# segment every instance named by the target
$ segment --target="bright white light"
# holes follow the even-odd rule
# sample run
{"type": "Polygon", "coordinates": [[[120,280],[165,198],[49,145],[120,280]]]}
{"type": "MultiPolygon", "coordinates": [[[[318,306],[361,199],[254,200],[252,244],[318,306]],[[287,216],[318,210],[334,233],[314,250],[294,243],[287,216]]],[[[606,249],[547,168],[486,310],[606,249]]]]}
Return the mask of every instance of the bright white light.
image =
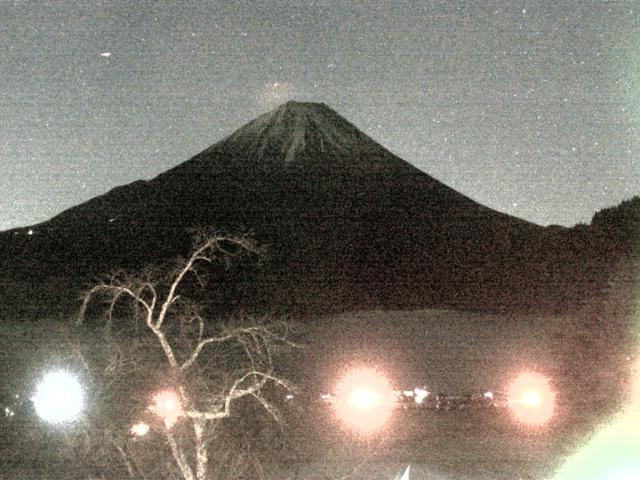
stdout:
{"type": "Polygon", "coordinates": [[[493,400],[494,398],[494,393],[489,391],[484,393],[484,398],[487,399],[493,400]]]}
{"type": "Polygon", "coordinates": [[[132,426],[130,430],[131,434],[135,436],[143,436],[147,434],[149,430],[149,425],[143,421],[140,421],[132,426]]]}
{"type": "Polygon", "coordinates": [[[529,392],[525,393],[522,399],[522,403],[523,403],[532,407],[536,407],[540,406],[542,402],[542,398],[540,394],[537,392],[529,392]]]}
{"type": "Polygon", "coordinates": [[[111,53],[109,52],[103,52],[99,55],[102,57],[103,57],[107,58],[111,56],[111,53]]]}
{"type": "Polygon", "coordinates": [[[354,391],[348,398],[348,402],[353,406],[367,408],[375,406],[379,404],[381,400],[380,395],[376,392],[369,388],[361,388],[354,391]]]}
{"type": "Polygon", "coordinates": [[[416,388],[414,389],[415,397],[415,402],[418,404],[422,404],[427,397],[429,396],[429,392],[425,389],[421,388],[416,388]]]}
{"type": "Polygon", "coordinates": [[[84,406],[84,394],[81,386],[78,380],[71,373],[64,371],[55,371],[45,375],[41,382],[40,382],[32,399],[36,412],[40,418],[51,423],[62,423],[74,420],[81,412],[84,406]]]}

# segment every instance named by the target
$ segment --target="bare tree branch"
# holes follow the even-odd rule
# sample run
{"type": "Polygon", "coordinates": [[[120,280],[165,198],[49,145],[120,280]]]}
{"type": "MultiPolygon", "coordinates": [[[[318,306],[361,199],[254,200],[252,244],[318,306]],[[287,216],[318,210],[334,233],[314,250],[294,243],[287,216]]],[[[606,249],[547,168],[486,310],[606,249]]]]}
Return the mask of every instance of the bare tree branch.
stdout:
{"type": "Polygon", "coordinates": [[[176,291],[186,275],[190,272],[195,272],[194,267],[197,262],[203,262],[210,263],[219,258],[218,254],[222,252],[224,260],[235,255],[222,247],[223,242],[234,244],[242,251],[251,252],[259,251],[254,242],[247,237],[242,237],[236,238],[221,236],[206,237],[197,248],[196,247],[185,263],[178,271],[170,285],[168,293],[162,305],[156,321],[156,328],[160,328],[165,320],[167,312],[169,308],[176,298],[176,291]]]}
{"type": "MultiPolygon", "coordinates": [[[[232,340],[238,341],[243,344],[242,337],[247,336],[251,338],[258,351],[262,350],[261,343],[271,341],[279,341],[293,345],[293,343],[288,341],[283,337],[277,335],[266,327],[258,326],[240,327],[226,330],[221,336],[215,337],[209,337],[204,339],[200,339],[193,350],[191,354],[183,363],[180,367],[181,370],[185,370],[191,366],[197,359],[204,347],[210,344],[215,343],[220,344],[232,340]]],[[[245,347],[248,357],[251,356],[248,349],[245,347]]],[[[202,332],[203,325],[201,324],[200,332],[202,332]]],[[[203,319],[199,318],[200,322],[203,319]]],[[[270,359],[270,353],[268,355],[270,359]]]]}
{"type": "Polygon", "coordinates": [[[209,344],[214,343],[222,343],[233,338],[233,335],[227,335],[220,337],[210,337],[199,341],[189,357],[180,367],[181,370],[184,370],[190,367],[196,360],[198,356],[204,347],[209,344]]]}
{"type": "MultiPolygon", "coordinates": [[[[151,274],[140,276],[118,272],[106,281],[94,286],[84,294],[77,322],[79,325],[84,321],[89,303],[96,297],[105,295],[108,300],[106,323],[111,326],[116,306],[122,299],[129,298],[135,306],[142,307],[145,323],[160,345],[169,366],[169,380],[180,395],[180,416],[184,415],[193,428],[193,442],[180,442],[171,423],[164,422],[166,436],[171,452],[184,480],[206,480],[209,457],[206,436],[208,425],[231,415],[234,402],[243,397],[253,397],[273,418],[278,419],[277,409],[262,395],[262,389],[269,383],[291,390],[291,386],[273,373],[271,346],[277,343],[294,345],[263,319],[248,325],[245,317],[242,324],[220,328],[207,325],[199,307],[187,300],[179,302],[181,286],[190,273],[199,284],[204,285],[196,266],[217,261],[228,262],[231,258],[248,253],[259,253],[260,249],[249,236],[229,237],[218,235],[203,235],[188,258],[181,261],[177,268],[161,284],[162,278],[153,278],[151,274]],[[225,382],[229,389],[222,388],[216,396],[204,395],[195,386],[204,384],[198,377],[199,372],[208,371],[211,364],[209,356],[202,370],[192,368],[201,357],[203,350],[210,345],[225,345],[229,353],[242,349],[246,358],[240,368],[221,363],[218,372],[231,377],[225,382]],[[196,451],[188,455],[184,449],[186,444],[194,445],[196,451]],[[170,319],[177,319],[179,328],[168,327],[170,319]],[[195,466],[191,463],[195,457],[195,466]]],[[[110,362],[121,368],[122,362],[111,358],[110,362]]],[[[131,476],[134,468],[129,462],[127,469],[131,476]]],[[[118,444],[120,455],[127,455],[118,444]]]]}
{"type": "Polygon", "coordinates": [[[122,295],[127,295],[140,305],[143,306],[147,313],[146,317],[148,324],[153,315],[153,310],[152,305],[156,306],[154,303],[150,304],[145,301],[140,295],[136,293],[129,287],[112,284],[103,283],[91,288],[83,297],[82,305],[77,320],[77,324],[82,324],[84,319],[89,302],[93,299],[94,296],[100,293],[107,293],[110,297],[110,312],[113,308],[113,306],[122,295]]]}
{"type": "Polygon", "coordinates": [[[172,348],[168,341],[164,332],[160,329],[153,326],[151,329],[158,339],[161,346],[169,363],[172,368],[178,368],[178,363],[172,348]]]}

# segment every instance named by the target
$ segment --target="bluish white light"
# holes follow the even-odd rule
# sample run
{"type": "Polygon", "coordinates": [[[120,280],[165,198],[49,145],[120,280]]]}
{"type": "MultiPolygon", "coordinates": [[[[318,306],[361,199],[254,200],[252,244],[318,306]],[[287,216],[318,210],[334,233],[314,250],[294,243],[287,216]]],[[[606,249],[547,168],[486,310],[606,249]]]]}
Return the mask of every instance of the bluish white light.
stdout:
{"type": "Polygon", "coordinates": [[[77,378],[68,372],[61,370],[47,373],[38,385],[35,393],[32,399],[36,412],[40,418],[51,423],[63,423],[75,420],[80,414],[84,407],[84,393],[81,385],[77,378]]]}

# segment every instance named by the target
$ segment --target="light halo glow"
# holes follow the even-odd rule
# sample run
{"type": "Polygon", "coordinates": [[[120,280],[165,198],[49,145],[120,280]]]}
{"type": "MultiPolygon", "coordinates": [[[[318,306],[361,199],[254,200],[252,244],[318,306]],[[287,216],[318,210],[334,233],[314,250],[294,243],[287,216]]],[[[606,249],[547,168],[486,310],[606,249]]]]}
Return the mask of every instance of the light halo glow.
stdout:
{"type": "Polygon", "coordinates": [[[534,372],[523,372],[511,383],[508,393],[508,400],[509,406],[514,417],[518,422],[531,426],[541,426],[545,424],[550,420],[554,413],[555,405],[555,394],[550,385],[550,380],[541,374],[534,372]]]}
{"type": "Polygon", "coordinates": [[[386,377],[375,368],[367,367],[356,367],[348,371],[339,381],[336,388],[335,403],[336,413],[340,421],[346,426],[360,435],[370,435],[383,428],[390,418],[394,409],[393,392],[386,377]]]}
{"type": "Polygon", "coordinates": [[[50,423],[57,424],[69,422],[75,420],[80,414],[84,407],[84,391],[78,379],[72,373],[62,370],[46,373],[37,387],[36,391],[32,399],[37,415],[42,419],[50,423]]]}

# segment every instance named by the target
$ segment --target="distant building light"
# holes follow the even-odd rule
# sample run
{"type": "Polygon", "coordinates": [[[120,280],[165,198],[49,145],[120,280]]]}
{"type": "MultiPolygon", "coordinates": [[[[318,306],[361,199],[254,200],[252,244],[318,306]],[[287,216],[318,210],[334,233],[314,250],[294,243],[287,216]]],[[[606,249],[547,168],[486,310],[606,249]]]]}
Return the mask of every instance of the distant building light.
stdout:
{"type": "Polygon", "coordinates": [[[33,235],[34,233],[33,229],[29,229],[27,232],[27,235],[33,235]]]}
{"type": "Polygon", "coordinates": [[[15,412],[9,407],[5,407],[4,410],[5,417],[13,417],[15,414],[15,412]]]}
{"type": "Polygon", "coordinates": [[[415,402],[419,404],[423,403],[424,400],[429,396],[429,392],[425,389],[421,388],[416,388],[415,390],[414,388],[415,398],[415,402]]]}
{"type": "Polygon", "coordinates": [[[494,398],[494,393],[489,391],[484,393],[484,398],[487,399],[493,400],[494,398]]]}
{"type": "Polygon", "coordinates": [[[291,394],[287,394],[285,397],[286,400],[291,400],[295,397],[291,394]]]}
{"type": "Polygon", "coordinates": [[[405,390],[407,391],[403,391],[403,395],[407,397],[413,397],[414,395],[414,391],[410,390],[405,390]]]}

